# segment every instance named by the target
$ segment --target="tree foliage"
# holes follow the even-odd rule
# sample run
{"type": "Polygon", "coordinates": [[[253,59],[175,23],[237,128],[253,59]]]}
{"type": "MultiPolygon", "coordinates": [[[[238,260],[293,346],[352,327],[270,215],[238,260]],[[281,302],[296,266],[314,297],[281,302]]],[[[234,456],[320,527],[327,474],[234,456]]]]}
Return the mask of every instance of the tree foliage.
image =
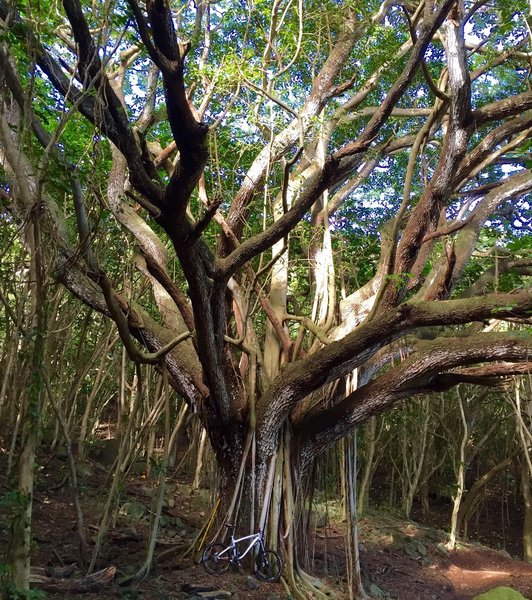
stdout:
{"type": "Polygon", "coordinates": [[[267,474],[289,430],[291,459],[297,476],[307,471],[317,457],[373,415],[410,396],[445,390],[460,383],[491,385],[506,377],[526,372],[530,353],[530,330],[510,328],[508,322],[530,323],[532,300],[530,293],[530,144],[532,97],[530,90],[530,33],[526,2],[377,2],[282,0],[256,2],[131,0],[87,4],[74,0],[16,3],[0,0],[2,87],[1,129],[2,213],[12,232],[22,233],[27,215],[37,213],[50,243],[48,271],[88,307],[114,320],[130,359],[168,372],[169,381],[204,425],[231,494],[240,483],[241,463],[256,478],[255,514],[268,502],[267,474]],[[356,386],[347,387],[344,379],[355,374],[356,386]]]}

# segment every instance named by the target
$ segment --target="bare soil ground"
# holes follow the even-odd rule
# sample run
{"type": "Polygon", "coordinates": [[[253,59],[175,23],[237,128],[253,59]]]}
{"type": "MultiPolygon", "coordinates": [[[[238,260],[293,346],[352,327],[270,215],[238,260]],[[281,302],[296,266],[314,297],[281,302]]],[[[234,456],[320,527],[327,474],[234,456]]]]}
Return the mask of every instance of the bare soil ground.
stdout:
{"type": "MultiPolygon", "coordinates": [[[[117,573],[112,583],[98,592],[81,594],[70,591],[47,595],[51,599],[92,600],[118,598],[128,599],[165,600],[206,597],[215,598],[281,600],[290,597],[282,584],[261,583],[251,576],[250,569],[227,573],[218,578],[205,573],[194,555],[186,553],[209,516],[207,491],[192,493],[186,484],[170,483],[153,572],[148,579],[138,584],[132,582],[132,576],[144,561],[149,533],[150,507],[154,483],[139,477],[128,479],[120,503],[126,507],[147,508],[143,516],[120,515],[106,538],[97,569],[116,565],[117,573]]],[[[460,544],[452,553],[446,550],[444,532],[376,512],[360,521],[361,560],[366,590],[375,598],[406,600],[469,600],[479,593],[500,585],[513,587],[532,600],[532,565],[515,559],[504,553],[474,544],[460,544]]],[[[34,539],[33,566],[48,570],[77,562],[77,539],[72,496],[66,482],[64,464],[52,459],[39,474],[34,506],[34,539]]],[[[330,521],[327,526],[316,528],[308,557],[313,573],[322,578],[331,591],[331,597],[342,599],[348,597],[345,592],[344,523],[330,521]]],[[[96,535],[98,522],[108,486],[104,473],[97,470],[81,480],[86,526],[92,543],[96,535]]],[[[8,489],[0,468],[0,495],[8,489]]],[[[0,526],[0,549],[5,545],[5,533],[0,526]]],[[[6,523],[6,514],[0,510],[0,522],[6,523]]]]}

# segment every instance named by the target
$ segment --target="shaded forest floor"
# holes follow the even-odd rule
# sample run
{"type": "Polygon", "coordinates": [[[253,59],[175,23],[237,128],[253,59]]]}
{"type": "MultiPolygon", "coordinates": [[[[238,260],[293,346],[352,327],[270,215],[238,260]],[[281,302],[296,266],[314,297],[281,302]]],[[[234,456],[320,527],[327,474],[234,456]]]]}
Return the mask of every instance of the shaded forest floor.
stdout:
{"type": "MultiPolygon", "coordinates": [[[[250,570],[230,572],[218,578],[207,575],[190,554],[185,554],[209,517],[209,494],[204,489],[194,492],[184,483],[169,483],[152,576],[141,584],[131,584],[132,576],[144,562],[149,534],[150,512],[155,483],[140,476],[128,478],[120,497],[121,510],[104,543],[97,569],[116,566],[117,572],[113,582],[96,593],[77,593],[66,589],[58,593],[47,593],[50,599],[94,600],[112,598],[156,600],[168,600],[206,597],[215,598],[281,600],[289,597],[282,584],[260,583],[250,575],[250,570]]],[[[451,553],[444,548],[445,534],[440,530],[376,512],[360,520],[361,562],[367,590],[376,598],[406,600],[469,600],[477,594],[500,585],[513,587],[532,600],[532,565],[514,559],[508,554],[475,544],[461,544],[451,553]]],[[[34,507],[34,541],[33,564],[35,574],[43,576],[53,574],[77,561],[77,539],[72,494],[67,484],[66,463],[52,459],[39,470],[34,507]]],[[[344,527],[334,503],[319,511],[308,558],[313,564],[312,572],[322,578],[332,590],[331,597],[344,598],[345,580],[344,527]]],[[[109,486],[104,470],[96,464],[80,464],[79,474],[86,528],[92,545],[96,535],[98,522],[109,486]]],[[[4,546],[9,517],[6,507],[0,509],[0,549],[4,546]]],[[[0,455],[0,496],[8,491],[0,455]]]]}

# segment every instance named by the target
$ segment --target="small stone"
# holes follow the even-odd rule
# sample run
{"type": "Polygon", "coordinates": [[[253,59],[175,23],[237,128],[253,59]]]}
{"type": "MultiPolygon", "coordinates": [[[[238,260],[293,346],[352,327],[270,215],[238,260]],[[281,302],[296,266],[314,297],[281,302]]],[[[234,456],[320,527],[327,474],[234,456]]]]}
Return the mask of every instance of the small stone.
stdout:
{"type": "Polygon", "coordinates": [[[419,555],[417,547],[412,543],[407,542],[406,544],[405,542],[403,549],[406,554],[410,557],[416,559],[419,555]]]}
{"type": "Polygon", "coordinates": [[[247,588],[250,590],[255,590],[258,586],[257,582],[256,581],[253,577],[249,576],[247,578],[247,588]]]}
{"type": "Polygon", "coordinates": [[[387,596],[386,595],[380,587],[375,584],[371,584],[370,588],[369,589],[369,593],[374,597],[381,600],[385,598],[387,596]]]}
{"type": "Polygon", "coordinates": [[[185,523],[178,517],[177,516],[172,518],[171,523],[178,529],[186,529],[187,527],[185,523]]]}
{"type": "Polygon", "coordinates": [[[85,477],[91,477],[95,474],[90,464],[83,462],[81,462],[76,464],[76,472],[78,476],[85,477]]]}
{"type": "Polygon", "coordinates": [[[181,586],[181,590],[189,594],[198,594],[204,592],[208,592],[215,591],[216,587],[212,586],[200,585],[186,583],[181,586]]]}
{"type": "Polygon", "coordinates": [[[436,549],[439,554],[444,556],[448,556],[449,555],[449,551],[447,547],[444,543],[440,542],[441,543],[437,544],[436,549]]]}
{"type": "Polygon", "coordinates": [[[417,540],[416,546],[418,553],[422,556],[426,556],[427,554],[427,550],[425,546],[425,545],[418,541],[417,540]]]}
{"type": "Polygon", "coordinates": [[[131,475],[137,475],[137,476],[146,474],[148,466],[146,462],[144,461],[137,461],[132,464],[132,465],[129,472],[131,475]]]}
{"type": "Polygon", "coordinates": [[[130,522],[134,523],[138,523],[143,517],[146,511],[146,507],[141,503],[137,501],[131,501],[123,504],[120,508],[119,514],[124,517],[130,522]]]}

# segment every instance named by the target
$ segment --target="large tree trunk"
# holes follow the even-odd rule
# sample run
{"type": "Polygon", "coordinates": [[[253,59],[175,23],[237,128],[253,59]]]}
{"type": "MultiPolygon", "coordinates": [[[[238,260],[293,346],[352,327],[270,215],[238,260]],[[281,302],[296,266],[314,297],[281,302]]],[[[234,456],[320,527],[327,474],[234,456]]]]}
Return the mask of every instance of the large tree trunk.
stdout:
{"type": "MultiPolygon", "coordinates": [[[[359,39],[377,24],[391,28],[385,14],[395,3],[384,2],[376,14],[356,15],[350,2],[341,3],[333,21],[327,5],[310,12],[303,27],[303,2],[271,3],[271,15],[250,3],[233,22],[243,36],[236,68],[233,60],[209,62],[212,41],[222,45],[230,38],[217,14],[210,26],[205,2],[187,4],[177,20],[168,1],[128,2],[139,44],[116,37],[117,11],[85,17],[81,0],[63,0],[61,52],[47,50],[26,14],[18,15],[7,0],[0,0],[0,15],[10,34],[0,52],[6,88],[12,92],[42,149],[7,143],[13,136],[1,110],[3,146],[0,160],[18,173],[18,185],[0,189],[23,221],[41,195],[23,187],[50,176],[46,202],[59,250],[59,277],[78,298],[115,321],[127,355],[138,367],[145,362],[168,370],[169,382],[199,418],[210,439],[221,474],[222,514],[246,531],[268,522],[270,544],[277,545],[280,530],[288,531],[285,546],[290,584],[298,598],[322,593],[298,563],[298,495],[304,475],[316,458],[369,418],[408,397],[483,379],[485,362],[498,360],[501,376],[521,372],[530,355],[529,342],[508,332],[466,336],[463,325],[488,319],[529,318],[531,301],[526,291],[446,301],[475,248],[482,225],[499,206],[531,191],[532,177],[524,166],[532,95],[523,81],[522,93],[484,106],[480,95],[473,110],[463,26],[466,20],[481,33],[483,3],[465,17],[462,4],[449,0],[404,5],[404,38],[389,57],[377,38],[359,39]],[[369,256],[363,287],[346,286],[345,310],[336,328],[338,293],[335,278],[339,240],[358,223],[348,215],[329,227],[329,219],[343,199],[363,198],[359,185],[374,169],[385,170],[396,194],[403,150],[412,147],[401,202],[390,234],[380,238],[364,225],[361,230],[382,247],[378,261],[369,256]],[[108,182],[104,204],[139,252],[124,253],[133,268],[113,271],[116,246],[93,228],[93,173],[108,182]],[[87,173],[69,163],[71,155],[86,165],[63,128],[65,115],[79,110],[88,122],[87,141],[97,149],[104,136],[111,146],[111,173],[95,163],[87,173]],[[16,56],[32,56],[47,80],[34,88],[40,110],[46,106],[60,125],[51,136],[33,111],[14,61],[12,69],[3,49],[16,42],[16,56]],[[369,367],[368,380],[341,399],[337,393],[353,369],[369,367]],[[279,30],[294,9],[299,15],[297,44],[284,42],[279,30]],[[74,108],[64,113],[46,104],[49,84],[74,108]],[[137,102],[145,102],[141,114],[122,87],[150,80],[137,102]],[[379,51],[357,70],[367,75],[360,80],[351,72],[367,42],[379,51]],[[240,60],[264,42],[265,46],[245,77],[240,77],[240,60]],[[53,156],[71,191],[55,184],[56,171],[38,170],[53,156]],[[499,159],[510,161],[512,174],[497,181],[493,167],[499,159]],[[446,60],[426,51],[436,38],[444,41],[446,60]],[[70,214],[74,213],[80,239],[78,248],[68,234],[70,214]],[[257,94],[254,118],[245,124],[245,106],[252,94],[257,94]],[[394,363],[395,344],[404,337],[406,360],[394,363]],[[186,70],[192,56],[200,57],[198,77],[186,70]],[[476,185],[483,176],[494,182],[488,193],[476,185]],[[287,306],[292,285],[302,306],[287,306]],[[141,73],[130,79],[127,72],[136,60],[141,73]],[[222,108],[211,128],[202,121],[222,108]],[[155,137],[166,144],[169,129],[174,141],[159,150],[155,137]],[[416,96],[423,108],[403,109],[416,96]],[[297,85],[289,89],[292,64],[297,85]],[[256,16],[262,24],[258,37],[254,32],[256,16]],[[125,53],[107,53],[108,47],[123,48],[125,53]],[[35,163],[25,166],[25,150],[35,163]],[[126,293],[118,293],[125,273],[126,293]],[[408,116],[405,128],[394,119],[408,116]],[[302,34],[317,27],[316,38],[302,34]],[[450,236],[463,229],[454,246],[450,236]],[[450,329],[434,340],[440,326],[450,329]],[[366,105],[378,95],[379,107],[366,105]],[[415,122],[428,117],[416,133],[415,122]],[[64,202],[70,194],[74,211],[64,202]],[[437,246],[446,248],[438,261],[437,246]],[[120,283],[113,289],[111,272],[120,283]]],[[[121,445],[119,475],[132,450],[121,445]]],[[[31,457],[36,442],[29,435],[26,454],[31,457]]],[[[108,509],[114,500],[118,477],[109,496],[108,509]]],[[[494,66],[475,54],[487,72],[494,66]]],[[[382,174],[372,185],[382,187],[382,174]]]]}

